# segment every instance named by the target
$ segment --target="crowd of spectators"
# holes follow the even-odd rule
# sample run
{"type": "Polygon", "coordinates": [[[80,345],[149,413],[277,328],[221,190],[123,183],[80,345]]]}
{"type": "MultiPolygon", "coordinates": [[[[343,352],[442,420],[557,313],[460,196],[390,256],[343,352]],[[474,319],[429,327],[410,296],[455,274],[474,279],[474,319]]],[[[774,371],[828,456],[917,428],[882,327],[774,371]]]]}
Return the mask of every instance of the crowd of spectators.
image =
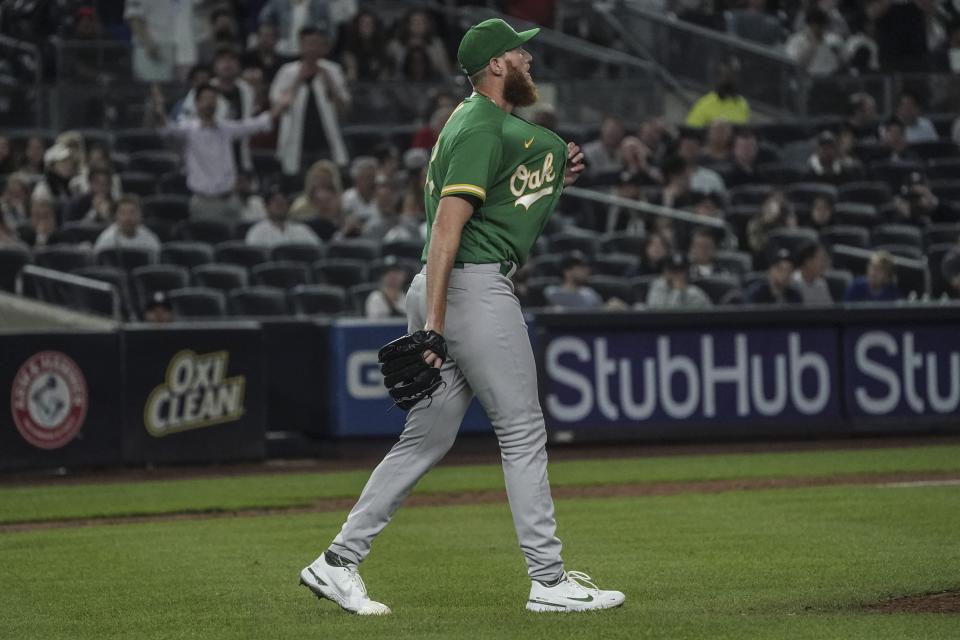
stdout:
{"type": "Polygon", "coordinates": [[[666,0],[666,7],[682,19],[701,26],[720,31],[763,45],[780,49],[814,76],[824,76],[842,73],[859,74],[877,72],[915,72],[928,71],[954,73],[960,70],[960,7],[956,2],[937,0],[731,0],[666,0]]]}
{"type": "MultiPolygon", "coordinates": [[[[268,0],[256,12],[220,2],[201,3],[207,14],[182,13],[185,2],[128,0],[123,16],[134,35],[134,72],[149,85],[148,133],[122,147],[70,130],[51,140],[33,134],[14,141],[0,132],[0,245],[25,245],[37,250],[79,240],[96,252],[143,249],[159,257],[165,243],[182,240],[241,241],[270,255],[282,245],[323,248],[341,242],[407,246],[403,256],[387,255],[364,283],[370,293],[361,310],[378,317],[403,311],[403,284],[416,268],[425,232],[423,194],[430,149],[458,98],[444,90],[435,94],[420,126],[403,145],[386,137],[352,156],[341,134],[340,116],[351,105],[354,82],[400,78],[430,80],[454,71],[448,40],[432,14],[414,9],[391,25],[346,1],[268,0]],[[186,83],[173,101],[156,82],[175,78],[186,83]],[[188,39],[174,30],[196,28],[188,39]]],[[[639,216],[627,206],[582,206],[567,198],[549,232],[564,226],[596,237],[578,253],[554,249],[552,236],[541,241],[530,264],[518,276],[518,289],[527,304],[590,308],[698,308],[731,302],[825,304],[843,301],[886,300],[904,293],[895,285],[898,261],[924,258],[926,230],[960,224],[960,190],[946,179],[957,166],[960,118],[953,127],[953,142],[923,113],[923,97],[904,90],[891,114],[879,114],[874,98],[863,92],[849,96],[849,116],[785,139],[750,123],[749,104],[738,94],[736,68],[720,65],[715,89],[693,106],[683,127],[654,116],[632,123],[611,115],[596,123],[596,138],[581,141],[588,164],[581,186],[704,216],[717,225],[686,224],[666,216],[639,216]],[[874,253],[839,281],[830,264],[837,243],[874,253]],[[914,227],[920,240],[913,245],[875,232],[890,224],[914,227]],[[600,242],[625,237],[637,240],[602,256],[600,242]],[[628,278],[642,278],[629,292],[622,286],[628,278]]],[[[777,41],[820,65],[827,58],[810,43],[853,22],[845,3],[816,2],[795,13],[755,1],[743,8],[685,2],[673,8],[691,20],[709,8],[746,36],[798,24],[798,34],[777,41]]],[[[930,268],[940,285],[932,291],[960,297],[960,249],[950,248],[930,268]]],[[[82,33],[102,33],[103,27],[93,6],[66,3],[82,33]]],[[[908,5],[922,10],[926,3],[866,3],[874,20],[908,5]]],[[[556,113],[546,104],[530,115],[533,120],[555,127],[556,113]]],[[[932,33],[941,17],[926,13],[932,33]]],[[[937,245],[960,240],[942,233],[937,245]]]]}

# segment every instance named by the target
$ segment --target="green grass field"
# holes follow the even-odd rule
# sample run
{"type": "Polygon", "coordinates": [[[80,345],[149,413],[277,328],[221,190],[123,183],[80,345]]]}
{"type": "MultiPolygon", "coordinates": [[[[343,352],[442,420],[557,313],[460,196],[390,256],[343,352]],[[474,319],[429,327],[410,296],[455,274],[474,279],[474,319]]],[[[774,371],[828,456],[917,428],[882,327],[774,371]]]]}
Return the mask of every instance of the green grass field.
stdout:
{"type": "MultiPolygon", "coordinates": [[[[624,590],[628,600],[621,609],[591,614],[537,615],[523,611],[528,585],[506,504],[404,508],[379,539],[361,571],[373,597],[392,606],[394,615],[381,619],[356,618],[296,587],[299,569],[315,557],[336,533],[345,513],[316,513],[102,525],[0,533],[0,565],[5,576],[0,594],[0,638],[671,638],[732,638],[927,639],[960,637],[960,616],[935,614],[883,614],[863,612],[862,605],[894,596],[960,588],[960,486],[839,486],[648,497],[557,500],[557,510],[568,568],[589,572],[601,585],[624,590]]],[[[331,474],[269,474],[232,478],[57,486],[0,488],[0,522],[310,505],[318,498],[355,495],[367,472],[331,474]]],[[[960,472],[960,446],[938,446],[857,451],[723,455],[569,462],[550,465],[554,484],[563,486],[905,472],[960,472]]],[[[498,466],[439,467],[417,489],[423,493],[503,488],[498,466]]]]}

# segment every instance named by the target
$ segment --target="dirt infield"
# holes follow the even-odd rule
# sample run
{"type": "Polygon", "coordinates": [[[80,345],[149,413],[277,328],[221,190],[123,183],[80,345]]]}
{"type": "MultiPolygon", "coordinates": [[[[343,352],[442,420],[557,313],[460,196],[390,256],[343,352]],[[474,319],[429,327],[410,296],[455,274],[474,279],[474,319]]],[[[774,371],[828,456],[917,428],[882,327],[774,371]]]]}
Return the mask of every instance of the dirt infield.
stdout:
{"type": "MultiPolygon", "coordinates": [[[[552,493],[557,499],[669,496],[683,494],[708,494],[725,492],[849,485],[908,486],[913,483],[932,484],[960,484],[960,474],[950,473],[903,473],[731,480],[725,481],[679,482],[554,487],[552,493]]],[[[352,497],[326,498],[307,506],[229,510],[192,511],[161,514],[49,520],[0,525],[0,534],[53,529],[124,524],[136,524],[178,521],[348,511],[357,499],[352,497]]],[[[436,507],[487,504],[507,501],[504,491],[479,491],[475,492],[449,492],[411,495],[405,503],[408,507],[436,507]]]]}
{"type": "Polygon", "coordinates": [[[960,614],[960,590],[902,597],[889,600],[866,607],[867,610],[882,613],[906,613],[910,614],[921,613],[944,614],[960,614]]]}

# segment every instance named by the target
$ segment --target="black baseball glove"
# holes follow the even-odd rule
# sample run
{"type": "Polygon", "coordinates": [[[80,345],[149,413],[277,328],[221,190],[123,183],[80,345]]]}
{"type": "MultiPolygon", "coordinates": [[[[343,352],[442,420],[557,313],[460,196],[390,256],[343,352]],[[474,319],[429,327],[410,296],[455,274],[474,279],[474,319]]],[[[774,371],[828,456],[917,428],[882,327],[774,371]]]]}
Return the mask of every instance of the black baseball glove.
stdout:
{"type": "Polygon", "coordinates": [[[384,383],[397,406],[404,410],[409,410],[422,400],[430,398],[443,383],[439,369],[426,363],[423,358],[424,352],[429,350],[435,354],[444,362],[448,356],[444,337],[433,331],[420,330],[395,340],[382,347],[378,354],[378,358],[384,378],[384,383]]]}

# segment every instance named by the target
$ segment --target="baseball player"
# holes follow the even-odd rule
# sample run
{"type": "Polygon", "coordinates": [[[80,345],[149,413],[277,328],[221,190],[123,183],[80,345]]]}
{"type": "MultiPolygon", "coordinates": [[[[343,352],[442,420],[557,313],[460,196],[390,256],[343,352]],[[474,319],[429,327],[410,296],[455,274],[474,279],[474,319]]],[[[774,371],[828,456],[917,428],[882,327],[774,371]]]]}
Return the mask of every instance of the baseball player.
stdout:
{"type": "Polygon", "coordinates": [[[564,570],[547,473],[546,434],[538,393],[535,362],[524,319],[510,277],[525,259],[556,205],[564,185],[573,183],[585,166],[578,146],[513,114],[513,109],[534,104],[538,94],[529,72],[532,56],[522,48],[540,29],[518,33],[502,20],[490,19],[471,27],[461,41],[457,56],[475,91],[457,107],[443,128],[432,152],[425,188],[425,200],[429,229],[423,256],[425,267],[411,284],[406,303],[411,334],[380,350],[388,387],[401,408],[410,409],[401,438],[374,471],[341,530],[327,550],[301,572],[299,581],[317,595],[359,615],[390,614],[388,606],[370,599],[356,567],[367,557],[372,543],[419,480],[451,448],[471,399],[476,395],[492,421],[500,445],[507,492],[519,543],[532,581],[526,608],[532,611],[583,611],[617,607],[625,600],[622,592],[599,590],[584,573],[564,570]]]}

